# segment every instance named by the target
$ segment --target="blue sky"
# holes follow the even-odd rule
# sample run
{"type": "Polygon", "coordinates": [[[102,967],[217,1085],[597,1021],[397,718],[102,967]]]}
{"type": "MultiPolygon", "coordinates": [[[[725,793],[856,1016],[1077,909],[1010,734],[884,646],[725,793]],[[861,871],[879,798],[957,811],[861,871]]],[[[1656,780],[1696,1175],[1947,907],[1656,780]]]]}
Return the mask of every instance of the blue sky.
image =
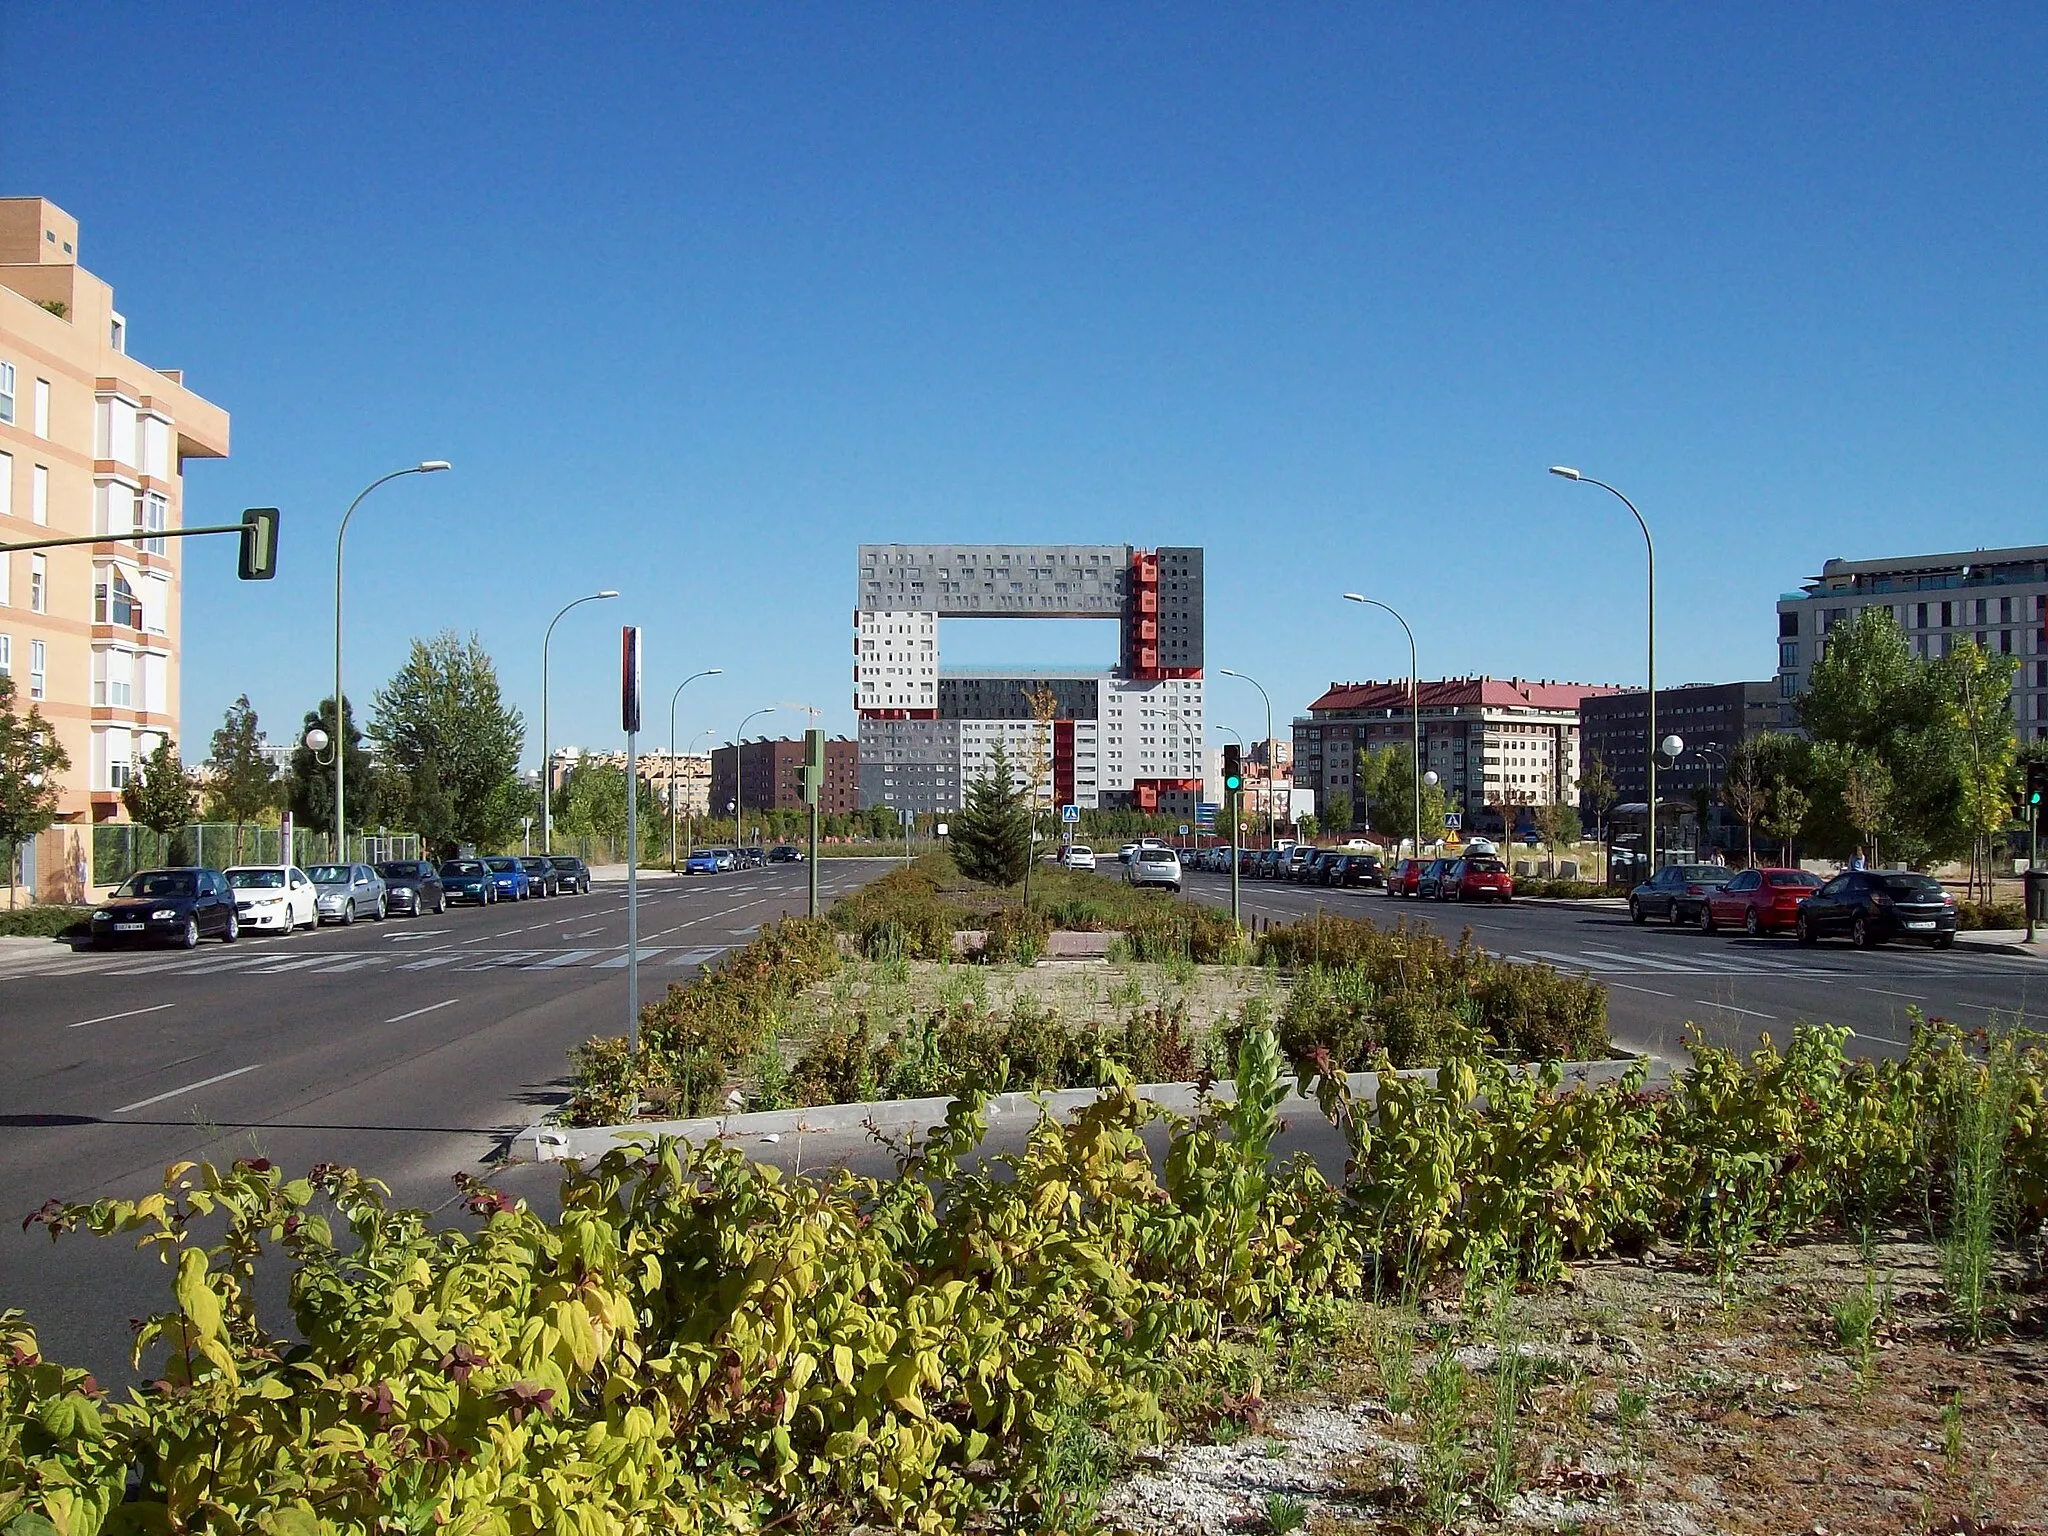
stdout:
{"type": "MultiPolygon", "coordinates": [[[[626,594],[565,619],[554,644],[554,739],[614,745],[616,625],[645,626],[652,715],[688,671],[726,668],[685,694],[680,733],[729,732],[758,705],[807,700],[849,731],[854,546],[893,539],[1193,543],[1208,549],[1208,662],[1259,676],[1284,717],[1335,678],[1394,675],[1407,661],[1397,626],[1338,597],[1363,589],[1410,614],[1425,670],[1641,682],[1642,547],[1620,504],[1543,474],[1565,461],[1628,489],[1659,534],[1665,681],[1770,675],[1776,597],[1828,558],[2038,541],[2047,453],[2048,16],[2037,6],[1408,7],[228,7],[178,12],[17,2],[0,25],[0,192],[48,195],[80,219],[83,262],[114,283],[138,358],[174,368],[233,413],[234,457],[187,477],[191,515],[282,506],[284,575],[268,588],[236,584],[226,549],[188,552],[184,715],[195,756],[232,695],[247,690],[276,736],[328,689],[333,528],[352,494],[387,468],[438,456],[457,468],[380,490],[349,533],[349,691],[362,708],[418,632],[476,630],[536,728],[542,629],[563,601],[604,586],[626,594]]],[[[946,660],[1030,661],[1015,635],[942,634],[946,660]]],[[[1261,724],[1256,692],[1218,679],[1210,718],[1250,734],[1261,724]]],[[[1086,637],[1062,632],[1043,659],[1090,660],[1086,637]]]]}

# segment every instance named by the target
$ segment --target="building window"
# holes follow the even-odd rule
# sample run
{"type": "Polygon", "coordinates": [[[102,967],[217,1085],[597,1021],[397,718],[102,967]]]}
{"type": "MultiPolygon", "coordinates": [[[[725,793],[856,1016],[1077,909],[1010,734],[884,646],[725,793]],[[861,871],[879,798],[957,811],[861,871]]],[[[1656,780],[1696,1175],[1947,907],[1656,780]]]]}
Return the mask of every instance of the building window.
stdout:
{"type": "Polygon", "coordinates": [[[29,681],[29,696],[31,700],[42,700],[45,696],[46,644],[40,640],[32,640],[30,644],[29,681]]]}
{"type": "Polygon", "coordinates": [[[11,516],[13,512],[12,497],[12,481],[13,459],[10,454],[0,453],[0,517],[11,516]]]}
{"type": "Polygon", "coordinates": [[[35,524],[44,525],[48,523],[49,472],[46,466],[36,464],[32,471],[31,519],[35,524]]]}
{"type": "Polygon", "coordinates": [[[35,383],[33,428],[36,436],[47,439],[49,435],[50,400],[50,382],[39,378],[35,383]]]}
{"type": "Polygon", "coordinates": [[[1799,633],[1799,616],[1797,611],[1780,611],[1780,630],[1781,638],[1796,638],[1799,633]]]}
{"type": "Polygon", "coordinates": [[[47,556],[35,552],[31,557],[30,592],[30,605],[32,612],[47,613],[47,556]]]}
{"type": "Polygon", "coordinates": [[[114,569],[107,572],[108,578],[96,583],[94,593],[94,622],[139,629],[143,627],[143,613],[142,606],[120,570],[114,569]]]}
{"type": "Polygon", "coordinates": [[[12,676],[11,636],[0,635],[0,676],[12,676]]]}
{"type": "Polygon", "coordinates": [[[1799,649],[1797,641],[1781,642],[1780,649],[1780,668],[1794,667],[1798,666],[1798,653],[1799,649]]]}
{"type": "Polygon", "coordinates": [[[0,362],[0,423],[11,424],[15,421],[16,370],[12,363],[0,362]]]}
{"type": "Polygon", "coordinates": [[[1795,696],[1796,677],[1793,673],[1780,674],[1780,690],[1781,698],[1789,700],[1795,696]]]}

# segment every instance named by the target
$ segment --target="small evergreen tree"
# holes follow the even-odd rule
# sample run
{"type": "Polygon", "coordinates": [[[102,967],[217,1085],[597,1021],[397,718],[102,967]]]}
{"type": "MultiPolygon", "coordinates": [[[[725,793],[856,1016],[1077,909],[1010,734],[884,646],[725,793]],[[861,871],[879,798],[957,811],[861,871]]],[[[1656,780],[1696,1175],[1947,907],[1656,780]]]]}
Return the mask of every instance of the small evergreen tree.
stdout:
{"type": "MultiPolygon", "coordinates": [[[[243,856],[243,835],[245,826],[276,801],[279,789],[275,767],[262,751],[263,740],[255,713],[245,693],[228,708],[223,723],[213,735],[208,763],[210,774],[206,797],[211,815],[234,823],[233,863],[241,863],[243,856]]],[[[283,862],[291,862],[287,851],[283,862]]]]}
{"type": "Polygon", "coordinates": [[[1030,827],[1025,805],[1025,792],[1015,784],[1006,753],[999,738],[992,748],[984,770],[969,784],[963,809],[951,832],[952,851],[961,872],[971,879],[990,885],[1008,885],[1020,882],[1029,863],[1030,827]]]}
{"type": "Polygon", "coordinates": [[[15,905],[19,846],[49,828],[55,821],[60,795],[59,777],[71,764],[53,729],[32,702],[25,717],[14,714],[15,684],[11,677],[0,673],[0,846],[4,846],[8,877],[10,909],[15,905]]]}
{"type": "Polygon", "coordinates": [[[187,851],[182,845],[182,830],[197,818],[199,793],[190,773],[184,768],[175,741],[164,735],[141,763],[136,765],[123,789],[122,800],[132,820],[171,842],[164,861],[175,864],[186,862],[187,851]]]}

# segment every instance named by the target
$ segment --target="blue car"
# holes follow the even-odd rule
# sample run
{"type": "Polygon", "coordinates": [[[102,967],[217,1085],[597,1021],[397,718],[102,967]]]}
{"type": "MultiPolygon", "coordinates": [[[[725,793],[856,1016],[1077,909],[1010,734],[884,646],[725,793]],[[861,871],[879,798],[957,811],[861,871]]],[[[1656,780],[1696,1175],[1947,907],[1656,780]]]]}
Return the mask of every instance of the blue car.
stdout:
{"type": "Polygon", "coordinates": [[[486,906],[497,900],[497,886],[493,873],[481,859],[455,859],[446,861],[440,866],[440,879],[449,903],[464,902],[486,906]]]}
{"type": "Polygon", "coordinates": [[[687,860],[685,869],[687,874],[713,874],[719,871],[719,850],[706,848],[694,851],[687,860]]]}
{"type": "Polygon", "coordinates": [[[499,898],[523,901],[531,898],[532,890],[529,876],[518,858],[509,856],[491,856],[481,861],[489,869],[499,898]]]}

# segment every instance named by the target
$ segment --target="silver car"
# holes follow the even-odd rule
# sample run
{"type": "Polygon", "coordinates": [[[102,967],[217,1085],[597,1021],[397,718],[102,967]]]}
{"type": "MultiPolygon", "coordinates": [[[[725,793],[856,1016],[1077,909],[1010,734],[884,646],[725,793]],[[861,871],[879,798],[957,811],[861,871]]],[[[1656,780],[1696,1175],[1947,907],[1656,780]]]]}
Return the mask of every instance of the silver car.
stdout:
{"type": "Polygon", "coordinates": [[[316,887],[316,909],[318,921],[350,925],[359,917],[374,917],[381,922],[387,915],[388,901],[385,883],[373,868],[364,864],[328,864],[312,866],[305,871],[316,887]]]}
{"type": "Polygon", "coordinates": [[[1126,882],[1133,886],[1163,886],[1177,893],[1182,889],[1183,874],[1179,859],[1173,849],[1166,847],[1141,846],[1135,851],[1126,868],[1126,882]]]}

